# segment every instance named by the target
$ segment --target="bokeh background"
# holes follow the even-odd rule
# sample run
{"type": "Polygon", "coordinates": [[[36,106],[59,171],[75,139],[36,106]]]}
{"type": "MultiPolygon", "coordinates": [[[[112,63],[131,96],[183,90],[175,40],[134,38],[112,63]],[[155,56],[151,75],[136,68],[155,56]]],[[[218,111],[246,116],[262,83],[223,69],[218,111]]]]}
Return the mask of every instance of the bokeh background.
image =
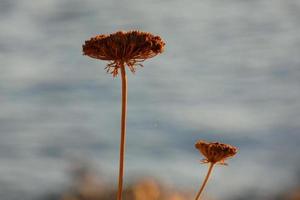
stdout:
{"type": "Polygon", "coordinates": [[[166,42],[165,53],[144,62],[144,68],[139,68],[134,76],[129,73],[128,125],[125,185],[143,177],[154,177],[162,184],[188,191],[193,195],[197,191],[208,166],[198,164],[201,156],[194,148],[194,143],[199,139],[228,143],[239,147],[239,154],[229,161],[229,167],[216,167],[205,194],[213,199],[242,200],[289,199],[288,195],[294,194],[300,182],[300,56],[300,2],[293,0],[205,0],[199,1],[163,0],[125,0],[121,1],[77,0],[0,0],[0,196],[1,200],[30,200],[57,199],[72,182],[70,175],[76,165],[90,166],[103,182],[116,186],[118,165],[120,105],[120,80],[104,72],[105,63],[82,55],[82,43],[94,35],[124,30],[138,29],[160,35],[166,42]]]}

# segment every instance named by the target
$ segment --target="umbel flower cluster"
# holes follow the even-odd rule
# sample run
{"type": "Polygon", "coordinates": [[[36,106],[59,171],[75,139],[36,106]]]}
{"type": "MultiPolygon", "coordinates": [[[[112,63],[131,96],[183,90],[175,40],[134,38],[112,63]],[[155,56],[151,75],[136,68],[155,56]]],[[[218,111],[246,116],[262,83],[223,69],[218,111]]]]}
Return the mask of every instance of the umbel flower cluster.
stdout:
{"type": "Polygon", "coordinates": [[[202,163],[217,163],[223,165],[227,165],[224,160],[233,156],[237,153],[237,148],[231,145],[217,142],[211,142],[211,143],[201,140],[200,140],[195,144],[195,148],[196,148],[202,153],[205,158],[202,161],[202,163]]]}
{"type": "Polygon", "coordinates": [[[109,35],[98,35],[86,41],[82,48],[83,48],[83,54],[93,58],[108,61],[106,69],[108,73],[112,73],[113,77],[117,76],[120,69],[121,73],[122,98],[121,109],[121,119],[120,150],[119,172],[118,189],[117,200],[122,200],[124,169],[125,148],[126,136],[127,100],[127,79],[125,66],[128,66],[131,72],[135,72],[137,66],[144,66],[140,63],[145,60],[153,57],[162,52],[165,44],[159,36],[155,36],[150,33],[137,31],[131,31],[127,32],[119,31],[109,35]]]}
{"type": "Polygon", "coordinates": [[[202,193],[204,189],[211,174],[213,168],[215,164],[227,165],[224,161],[229,158],[234,156],[237,152],[237,148],[228,144],[225,144],[217,142],[208,142],[201,140],[199,140],[195,145],[195,146],[205,158],[200,162],[205,163],[210,163],[209,168],[206,176],[195,198],[195,200],[199,200],[202,193]]]}
{"type": "Polygon", "coordinates": [[[133,74],[136,70],[136,66],[144,66],[140,63],[149,58],[151,58],[162,52],[165,44],[159,36],[155,36],[150,33],[137,31],[130,31],[128,32],[120,31],[115,33],[107,35],[98,35],[86,41],[83,47],[83,54],[97,59],[109,61],[106,68],[107,72],[112,74],[114,77],[118,75],[118,71],[120,67],[124,64],[128,66],[133,74]]]}

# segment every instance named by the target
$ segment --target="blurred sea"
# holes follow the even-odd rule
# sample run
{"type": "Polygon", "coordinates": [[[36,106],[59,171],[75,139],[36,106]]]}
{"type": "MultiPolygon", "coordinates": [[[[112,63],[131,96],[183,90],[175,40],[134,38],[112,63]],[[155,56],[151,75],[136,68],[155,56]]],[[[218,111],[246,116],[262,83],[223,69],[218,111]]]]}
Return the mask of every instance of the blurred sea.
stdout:
{"type": "Polygon", "coordinates": [[[105,62],[82,56],[81,45],[93,35],[124,30],[138,29],[160,35],[166,42],[166,52],[143,63],[145,68],[138,68],[136,75],[129,74],[128,115],[126,170],[126,183],[137,176],[149,175],[157,177],[167,183],[196,191],[207,169],[205,165],[199,165],[200,155],[194,148],[194,143],[199,139],[229,143],[239,147],[239,155],[228,161],[229,167],[217,167],[208,186],[206,193],[217,199],[232,199],[250,191],[263,195],[284,190],[300,181],[300,56],[300,1],[290,0],[242,0],[162,1],[156,0],[142,1],[134,0],[112,1],[48,0],[39,1],[9,0],[0,0],[0,194],[1,200],[31,199],[43,193],[63,187],[68,181],[68,169],[73,158],[87,160],[108,179],[116,184],[118,165],[120,106],[120,80],[104,73],[105,62]]]}

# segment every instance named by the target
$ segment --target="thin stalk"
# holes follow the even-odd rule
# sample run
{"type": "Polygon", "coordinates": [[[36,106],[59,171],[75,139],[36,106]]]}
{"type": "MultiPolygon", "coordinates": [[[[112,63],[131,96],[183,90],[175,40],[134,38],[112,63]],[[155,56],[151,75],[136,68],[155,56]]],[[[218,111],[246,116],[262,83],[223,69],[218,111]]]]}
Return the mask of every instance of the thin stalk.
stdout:
{"type": "Polygon", "coordinates": [[[121,132],[120,147],[119,174],[118,185],[118,189],[117,200],[122,200],[123,183],[124,169],[124,158],[125,154],[126,134],[126,120],[127,100],[127,80],[125,67],[123,62],[120,67],[121,71],[122,92],[122,99],[121,118],[121,132]]]}
{"type": "Polygon", "coordinates": [[[205,179],[202,184],[199,191],[196,196],[195,200],[200,200],[200,196],[206,185],[212,171],[213,167],[215,163],[210,163],[210,165],[206,176],[205,179]]]}

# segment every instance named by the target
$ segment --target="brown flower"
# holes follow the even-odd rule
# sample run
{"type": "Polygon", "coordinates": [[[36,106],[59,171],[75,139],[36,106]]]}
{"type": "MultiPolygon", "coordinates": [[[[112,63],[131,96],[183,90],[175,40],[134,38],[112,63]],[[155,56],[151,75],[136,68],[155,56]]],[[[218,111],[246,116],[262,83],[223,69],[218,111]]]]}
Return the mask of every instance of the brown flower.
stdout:
{"type": "Polygon", "coordinates": [[[83,54],[97,59],[105,60],[109,61],[106,68],[108,73],[111,73],[114,77],[118,75],[118,70],[121,66],[126,65],[128,66],[130,70],[134,73],[137,65],[142,66],[141,62],[149,58],[153,57],[162,52],[165,44],[159,36],[155,36],[150,33],[138,31],[131,31],[127,32],[121,31],[108,35],[98,35],[86,41],[83,47],[83,54]]]}
{"type": "Polygon", "coordinates": [[[141,62],[158,54],[163,52],[163,49],[165,44],[159,36],[155,36],[149,33],[137,31],[132,31],[126,32],[120,31],[109,35],[98,35],[86,41],[82,47],[83,49],[83,54],[91,57],[97,59],[109,61],[106,68],[107,72],[112,74],[114,78],[117,75],[120,68],[121,74],[122,98],[121,109],[121,120],[120,149],[119,172],[118,187],[117,200],[122,200],[124,169],[125,146],[126,140],[126,125],[127,103],[127,79],[125,66],[127,65],[134,74],[137,65],[142,66],[141,62]]]}
{"type": "Polygon", "coordinates": [[[196,148],[202,153],[205,158],[205,159],[202,160],[202,163],[218,163],[224,165],[228,165],[225,163],[225,159],[226,159],[233,156],[237,153],[237,148],[233,146],[230,145],[217,142],[208,142],[201,140],[199,140],[195,145],[196,148]]]}

